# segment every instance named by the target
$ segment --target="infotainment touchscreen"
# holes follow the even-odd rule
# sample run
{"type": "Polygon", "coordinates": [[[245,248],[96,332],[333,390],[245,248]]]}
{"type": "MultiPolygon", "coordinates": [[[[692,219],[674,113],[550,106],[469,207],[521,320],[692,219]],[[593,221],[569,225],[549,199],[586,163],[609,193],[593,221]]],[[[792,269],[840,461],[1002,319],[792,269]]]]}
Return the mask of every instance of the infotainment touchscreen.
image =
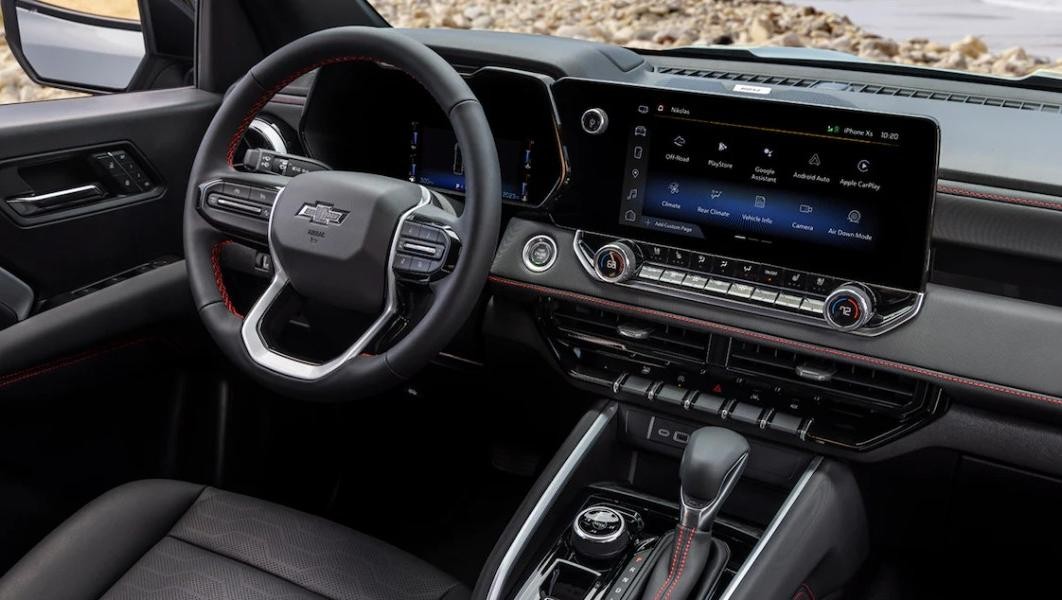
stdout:
{"type": "Polygon", "coordinates": [[[811,128],[786,130],[691,117],[687,107],[657,105],[654,116],[632,131],[626,171],[628,182],[618,218],[641,227],[702,238],[708,235],[722,235],[752,243],[770,244],[780,238],[857,251],[874,251],[879,239],[880,213],[896,191],[889,186],[893,177],[903,177],[900,133],[857,130],[845,125],[825,125],[818,134],[811,128]]]}
{"type": "Polygon", "coordinates": [[[608,116],[608,130],[602,135],[583,135],[574,143],[572,173],[583,178],[577,191],[583,201],[581,228],[629,238],[909,290],[924,286],[939,141],[938,127],[931,119],[779,101],[769,94],[750,98],[570,80],[557,85],[557,98],[570,119],[595,106],[608,116]]]}

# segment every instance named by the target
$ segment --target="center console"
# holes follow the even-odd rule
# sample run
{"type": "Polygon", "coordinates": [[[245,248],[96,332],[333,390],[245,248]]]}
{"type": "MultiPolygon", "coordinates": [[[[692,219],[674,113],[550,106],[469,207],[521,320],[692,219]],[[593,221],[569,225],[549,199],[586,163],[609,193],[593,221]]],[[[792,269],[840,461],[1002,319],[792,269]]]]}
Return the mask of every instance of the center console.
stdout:
{"type": "Polygon", "coordinates": [[[638,410],[604,401],[586,415],[548,467],[502,537],[477,589],[490,600],[697,600],[795,597],[801,589],[827,597],[840,591],[867,555],[867,534],[863,503],[853,476],[841,463],[753,440],[721,428],[690,428],[684,444],[675,447],[648,436],[638,410]]]}
{"type": "Polygon", "coordinates": [[[573,250],[589,277],[610,284],[866,336],[879,335],[913,318],[921,306],[929,261],[929,237],[936,178],[939,130],[931,119],[578,80],[562,80],[553,87],[563,115],[580,122],[581,132],[569,147],[575,176],[566,199],[551,212],[558,224],[577,230],[573,250]]]}

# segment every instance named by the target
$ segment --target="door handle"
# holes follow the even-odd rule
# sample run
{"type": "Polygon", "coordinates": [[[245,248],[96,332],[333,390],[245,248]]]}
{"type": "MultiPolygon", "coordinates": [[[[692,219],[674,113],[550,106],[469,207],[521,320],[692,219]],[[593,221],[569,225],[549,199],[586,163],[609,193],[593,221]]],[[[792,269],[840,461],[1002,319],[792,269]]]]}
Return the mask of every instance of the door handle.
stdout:
{"type": "Polygon", "coordinates": [[[37,195],[22,196],[6,200],[7,204],[20,215],[27,216],[79,203],[105,198],[107,194],[98,184],[90,184],[37,195]]]}

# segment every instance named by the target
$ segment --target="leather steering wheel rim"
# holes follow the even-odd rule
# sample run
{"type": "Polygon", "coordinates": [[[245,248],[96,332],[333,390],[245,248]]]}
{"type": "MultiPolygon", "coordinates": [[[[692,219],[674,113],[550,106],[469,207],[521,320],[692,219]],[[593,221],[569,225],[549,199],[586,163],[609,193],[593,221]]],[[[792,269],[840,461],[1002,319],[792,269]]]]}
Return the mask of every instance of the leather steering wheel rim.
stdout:
{"type": "MultiPolygon", "coordinates": [[[[191,170],[184,214],[184,247],[193,302],[205,326],[227,358],[259,382],[282,393],[320,400],[349,400],[378,393],[414,375],[445,347],[467,320],[483,290],[496,249],[501,215],[501,177],[493,136],[481,105],[458,72],[434,51],[395,30],[363,27],[342,27],[317,32],[286,45],[257,64],[230,89],[207,130],[191,170]],[[240,336],[244,317],[237,311],[225,287],[219,259],[222,248],[233,240],[233,235],[214,227],[200,212],[201,183],[229,176],[238,179],[242,175],[233,168],[236,147],[253,118],[276,93],[304,74],[323,66],[354,61],[373,61],[398,68],[420,83],[445,113],[457,137],[464,159],[466,183],[464,210],[460,217],[462,235],[460,257],[437,291],[429,309],[404,338],[378,355],[359,354],[319,379],[310,381],[273,371],[253,359],[240,336]]],[[[290,217],[273,213],[273,220],[290,217]]]]}

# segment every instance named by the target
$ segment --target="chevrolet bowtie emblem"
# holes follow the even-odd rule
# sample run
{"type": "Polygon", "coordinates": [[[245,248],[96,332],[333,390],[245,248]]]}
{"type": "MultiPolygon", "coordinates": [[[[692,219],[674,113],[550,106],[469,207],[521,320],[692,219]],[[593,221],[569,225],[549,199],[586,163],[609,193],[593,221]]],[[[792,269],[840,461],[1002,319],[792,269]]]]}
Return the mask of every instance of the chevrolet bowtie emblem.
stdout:
{"type": "Polygon", "coordinates": [[[307,203],[302,206],[296,214],[296,216],[308,219],[311,223],[326,225],[340,225],[348,214],[348,211],[335,209],[333,205],[319,202],[312,205],[307,203]]]}

